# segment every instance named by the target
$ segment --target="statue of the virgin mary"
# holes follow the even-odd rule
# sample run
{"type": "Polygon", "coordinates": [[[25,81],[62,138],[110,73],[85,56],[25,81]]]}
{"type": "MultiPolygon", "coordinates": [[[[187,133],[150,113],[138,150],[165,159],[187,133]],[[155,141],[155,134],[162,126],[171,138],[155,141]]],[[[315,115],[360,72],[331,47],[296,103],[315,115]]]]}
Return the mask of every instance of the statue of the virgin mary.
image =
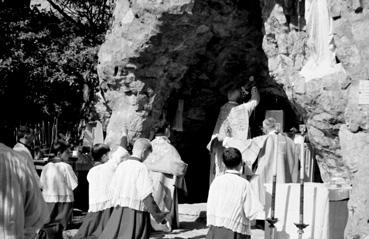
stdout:
{"type": "Polygon", "coordinates": [[[310,56],[300,73],[307,81],[313,79],[322,77],[340,71],[344,71],[341,64],[337,64],[335,57],[335,49],[332,31],[332,19],[329,15],[327,0],[305,0],[305,8],[306,30],[308,34],[308,44],[310,51],[310,56]]]}

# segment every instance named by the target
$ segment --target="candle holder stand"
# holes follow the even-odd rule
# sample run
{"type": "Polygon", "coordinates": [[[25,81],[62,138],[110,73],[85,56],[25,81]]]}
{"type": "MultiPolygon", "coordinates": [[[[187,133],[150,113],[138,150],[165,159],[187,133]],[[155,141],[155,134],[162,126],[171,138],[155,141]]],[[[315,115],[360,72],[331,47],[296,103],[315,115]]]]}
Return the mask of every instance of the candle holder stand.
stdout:
{"type": "Polygon", "coordinates": [[[266,220],[269,224],[270,232],[270,239],[275,239],[276,228],[275,225],[278,221],[278,219],[273,216],[271,217],[266,219],[266,220]]]}
{"type": "Polygon", "coordinates": [[[302,236],[304,232],[304,229],[308,226],[309,226],[308,224],[300,223],[294,223],[295,225],[299,230],[298,231],[298,235],[299,233],[298,239],[302,239],[302,236]]]}
{"type": "Polygon", "coordinates": [[[269,223],[269,227],[271,228],[275,228],[275,224],[278,222],[278,218],[272,217],[268,218],[265,220],[269,223]]]}

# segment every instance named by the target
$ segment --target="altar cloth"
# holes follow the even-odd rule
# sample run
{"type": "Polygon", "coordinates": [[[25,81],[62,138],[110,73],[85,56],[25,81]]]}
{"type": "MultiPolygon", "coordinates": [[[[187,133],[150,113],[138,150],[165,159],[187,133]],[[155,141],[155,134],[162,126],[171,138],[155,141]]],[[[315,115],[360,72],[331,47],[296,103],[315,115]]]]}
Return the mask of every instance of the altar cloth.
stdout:
{"type": "MultiPolygon", "coordinates": [[[[303,239],[329,239],[329,190],[324,184],[318,183],[305,183],[304,188],[304,223],[310,225],[304,229],[303,239]]],[[[300,184],[292,183],[287,184],[277,184],[276,189],[275,217],[279,219],[276,224],[275,239],[281,239],[298,238],[298,230],[294,223],[299,223],[300,193],[300,184]]],[[[266,218],[270,217],[270,212],[272,185],[270,184],[265,184],[266,192],[266,218]]],[[[266,221],[265,234],[265,239],[271,239],[269,224],[266,221]]]]}

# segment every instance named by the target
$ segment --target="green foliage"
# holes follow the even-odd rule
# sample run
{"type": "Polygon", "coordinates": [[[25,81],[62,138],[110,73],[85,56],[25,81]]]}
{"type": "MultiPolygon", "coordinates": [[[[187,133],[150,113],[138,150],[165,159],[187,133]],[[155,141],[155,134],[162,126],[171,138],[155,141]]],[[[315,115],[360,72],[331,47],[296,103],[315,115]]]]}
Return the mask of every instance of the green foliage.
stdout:
{"type": "Polygon", "coordinates": [[[43,118],[51,118],[57,116],[65,120],[78,121],[83,115],[83,110],[93,98],[93,91],[98,85],[98,81],[96,69],[98,48],[102,41],[104,30],[92,31],[89,27],[84,28],[53,14],[39,11],[35,9],[27,10],[1,9],[0,14],[0,107],[8,114],[2,114],[2,118],[12,119],[35,120],[43,118]],[[87,98],[83,96],[83,90],[87,85],[90,92],[87,98]]]}

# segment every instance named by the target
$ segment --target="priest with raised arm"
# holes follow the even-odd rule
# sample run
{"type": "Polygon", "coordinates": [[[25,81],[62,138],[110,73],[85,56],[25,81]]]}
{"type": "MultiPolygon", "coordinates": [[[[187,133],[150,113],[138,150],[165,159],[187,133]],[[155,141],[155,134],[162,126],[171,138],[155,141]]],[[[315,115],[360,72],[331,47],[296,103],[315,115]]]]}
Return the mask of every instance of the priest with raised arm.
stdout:
{"type": "MultiPolygon", "coordinates": [[[[223,165],[221,156],[224,149],[221,143],[217,139],[219,135],[219,138],[231,137],[238,140],[243,141],[247,140],[250,136],[249,127],[249,117],[260,101],[259,93],[255,85],[251,90],[251,99],[245,103],[241,104],[237,103],[241,100],[241,93],[248,94],[243,86],[241,89],[232,89],[228,91],[228,102],[221,107],[219,115],[210,141],[208,145],[211,154],[210,171],[210,184],[215,177],[224,173],[225,169],[224,165],[223,165]]],[[[251,75],[249,82],[255,81],[251,75]]]]}

